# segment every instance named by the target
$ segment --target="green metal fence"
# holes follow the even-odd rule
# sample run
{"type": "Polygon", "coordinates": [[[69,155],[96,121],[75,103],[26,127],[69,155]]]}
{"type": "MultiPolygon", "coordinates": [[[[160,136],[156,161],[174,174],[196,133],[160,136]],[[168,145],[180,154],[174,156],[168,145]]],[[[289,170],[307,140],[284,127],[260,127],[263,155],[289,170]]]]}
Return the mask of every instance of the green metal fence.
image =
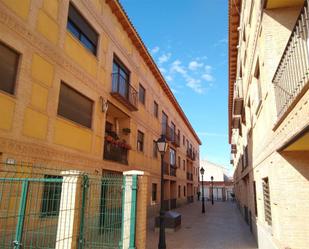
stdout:
{"type": "Polygon", "coordinates": [[[123,178],[122,174],[109,172],[104,172],[98,175],[82,173],[78,171],[53,169],[40,166],[34,166],[30,164],[21,163],[12,165],[0,164],[0,248],[28,249],[75,249],[118,248],[121,243],[122,213],[122,200],[123,178]]]}

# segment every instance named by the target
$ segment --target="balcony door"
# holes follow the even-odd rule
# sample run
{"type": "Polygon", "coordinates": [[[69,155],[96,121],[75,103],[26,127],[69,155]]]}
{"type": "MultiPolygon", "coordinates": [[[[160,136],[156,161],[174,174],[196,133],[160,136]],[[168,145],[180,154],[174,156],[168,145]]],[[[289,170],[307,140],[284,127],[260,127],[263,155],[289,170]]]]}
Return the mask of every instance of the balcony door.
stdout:
{"type": "Polygon", "coordinates": [[[128,70],[116,59],[114,59],[113,66],[113,91],[118,93],[127,99],[129,98],[129,88],[128,90],[129,84],[129,77],[130,75],[128,70]]]}

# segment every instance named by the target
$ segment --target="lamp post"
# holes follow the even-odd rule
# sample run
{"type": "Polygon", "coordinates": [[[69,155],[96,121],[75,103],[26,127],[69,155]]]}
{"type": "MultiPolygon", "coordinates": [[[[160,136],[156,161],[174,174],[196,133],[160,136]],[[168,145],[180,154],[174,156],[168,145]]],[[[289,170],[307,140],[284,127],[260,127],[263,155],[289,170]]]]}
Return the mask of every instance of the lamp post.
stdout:
{"type": "Polygon", "coordinates": [[[203,176],[205,171],[203,167],[200,169],[200,171],[202,178],[202,213],[205,213],[205,202],[204,195],[203,180],[203,176]]]}
{"type": "Polygon", "coordinates": [[[214,205],[213,191],[213,182],[214,178],[215,177],[211,176],[211,180],[212,190],[212,205],[214,205]]]}
{"type": "Polygon", "coordinates": [[[160,207],[160,217],[159,215],[160,223],[160,227],[159,238],[158,249],[166,249],[165,234],[165,223],[164,219],[165,213],[163,205],[164,199],[164,180],[163,175],[164,169],[164,165],[163,160],[164,162],[164,156],[166,152],[168,147],[168,143],[164,135],[160,135],[162,136],[156,141],[158,151],[160,152],[161,156],[161,187],[160,192],[161,190],[160,207]]]}

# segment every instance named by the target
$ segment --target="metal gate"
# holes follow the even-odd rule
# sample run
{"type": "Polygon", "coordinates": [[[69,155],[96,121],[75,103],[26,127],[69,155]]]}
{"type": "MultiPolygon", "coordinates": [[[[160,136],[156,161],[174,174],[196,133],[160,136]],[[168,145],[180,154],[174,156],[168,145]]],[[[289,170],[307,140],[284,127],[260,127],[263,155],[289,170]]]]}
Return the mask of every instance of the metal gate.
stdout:
{"type": "Polygon", "coordinates": [[[122,213],[122,190],[123,178],[122,174],[108,173],[101,175],[85,175],[78,174],[74,171],[60,171],[22,165],[0,165],[0,248],[27,249],[73,249],[118,248],[121,241],[122,213]],[[67,247],[63,240],[71,240],[71,248],[67,247]],[[66,230],[70,229],[71,225],[72,234],[66,234],[66,230]]]}

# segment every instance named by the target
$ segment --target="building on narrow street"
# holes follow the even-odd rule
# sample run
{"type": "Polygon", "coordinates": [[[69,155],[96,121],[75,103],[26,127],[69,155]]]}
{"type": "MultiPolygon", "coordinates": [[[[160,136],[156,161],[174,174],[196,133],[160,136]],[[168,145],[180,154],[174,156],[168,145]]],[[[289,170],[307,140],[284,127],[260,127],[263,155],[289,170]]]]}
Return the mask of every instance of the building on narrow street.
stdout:
{"type": "Polygon", "coordinates": [[[160,158],[155,142],[161,135],[165,135],[170,144],[164,160],[164,188],[166,209],[172,209],[192,201],[198,189],[199,155],[200,140],[131,22],[119,2],[115,0],[76,0],[68,1],[34,0],[16,1],[0,0],[0,160],[12,164],[22,161],[39,165],[57,165],[77,170],[99,174],[106,172],[122,174],[123,171],[138,170],[149,172],[147,203],[143,203],[151,215],[157,214],[160,201],[160,158]]]}
{"type": "Polygon", "coordinates": [[[229,0],[229,95],[228,99],[229,133],[229,141],[231,145],[231,162],[234,167],[234,179],[236,199],[240,210],[254,235],[261,249],[284,248],[292,248],[303,249],[308,248],[309,242],[309,135],[309,49],[308,44],[309,36],[308,1],[301,0],[285,1],[272,0],[254,1],[229,0]]]}
{"type": "MultiPolygon", "coordinates": [[[[233,180],[229,175],[228,169],[220,165],[211,162],[206,160],[200,160],[200,167],[204,167],[205,171],[203,178],[203,182],[204,194],[205,200],[211,200],[213,194],[214,201],[228,201],[233,199],[231,194],[234,193],[233,188],[234,187],[233,180]],[[214,177],[212,182],[211,177],[214,177]]],[[[202,193],[202,178],[201,173],[199,177],[200,181],[199,185],[200,187],[200,193],[202,193]]]]}

